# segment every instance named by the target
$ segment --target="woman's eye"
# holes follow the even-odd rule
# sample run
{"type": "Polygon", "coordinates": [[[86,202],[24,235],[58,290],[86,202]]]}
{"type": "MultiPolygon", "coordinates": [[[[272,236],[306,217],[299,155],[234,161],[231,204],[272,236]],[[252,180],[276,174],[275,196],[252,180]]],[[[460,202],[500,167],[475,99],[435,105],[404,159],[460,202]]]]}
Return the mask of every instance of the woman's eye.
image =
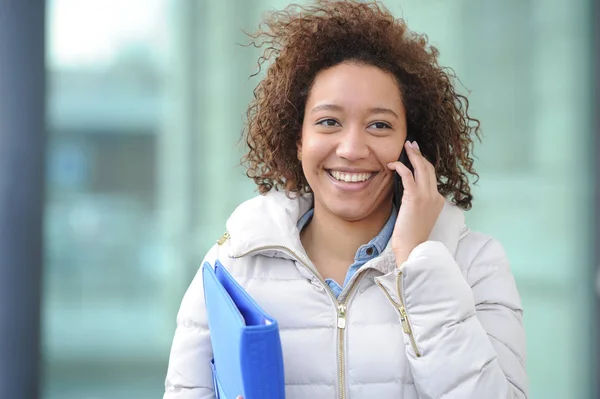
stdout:
{"type": "Polygon", "coordinates": [[[332,119],[326,119],[318,122],[316,123],[319,125],[330,127],[340,126],[338,125],[340,124],[336,121],[332,119]]]}
{"type": "Polygon", "coordinates": [[[391,126],[388,124],[384,122],[376,122],[369,126],[376,128],[377,129],[391,129],[391,126]]]}

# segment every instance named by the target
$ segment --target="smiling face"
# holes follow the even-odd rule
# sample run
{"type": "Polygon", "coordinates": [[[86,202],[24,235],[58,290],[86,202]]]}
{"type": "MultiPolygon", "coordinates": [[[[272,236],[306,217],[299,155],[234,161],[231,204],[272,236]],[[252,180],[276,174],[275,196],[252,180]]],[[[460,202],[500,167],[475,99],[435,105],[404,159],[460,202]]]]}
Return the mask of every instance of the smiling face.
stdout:
{"type": "Polygon", "coordinates": [[[317,75],[307,98],[301,136],[298,148],[304,174],[314,194],[315,202],[315,212],[325,211],[347,221],[359,221],[375,215],[388,215],[391,208],[393,174],[385,165],[398,159],[407,134],[405,110],[398,85],[393,75],[377,67],[349,62],[345,62],[322,71],[317,75]]]}

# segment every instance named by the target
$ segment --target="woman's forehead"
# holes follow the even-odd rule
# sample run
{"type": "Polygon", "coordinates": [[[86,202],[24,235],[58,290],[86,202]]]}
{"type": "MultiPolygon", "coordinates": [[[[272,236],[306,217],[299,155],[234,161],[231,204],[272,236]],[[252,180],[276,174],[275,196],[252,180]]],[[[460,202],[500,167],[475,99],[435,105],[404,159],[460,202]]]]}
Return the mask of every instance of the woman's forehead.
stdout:
{"type": "Polygon", "coordinates": [[[308,96],[306,111],[311,112],[315,110],[344,112],[354,108],[366,108],[385,113],[388,108],[397,113],[402,104],[400,89],[393,75],[375,66],[343,63],[322,71],[316,76],[308,96]]]}

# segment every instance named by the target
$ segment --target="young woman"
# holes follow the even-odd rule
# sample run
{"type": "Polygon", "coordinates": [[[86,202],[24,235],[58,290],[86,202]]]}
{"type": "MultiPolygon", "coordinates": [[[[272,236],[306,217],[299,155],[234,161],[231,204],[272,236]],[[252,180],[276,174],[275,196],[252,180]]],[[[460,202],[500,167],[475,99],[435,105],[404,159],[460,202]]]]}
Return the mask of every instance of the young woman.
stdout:
{"type": "MultiPolygon", "coordinates": [[[[267,46],[262,60],[273,60],[249,107],[245,136],[249,149],[245,158],[248,176],[255,181],[261,194],[237,207],[226,223],[227,232],[209,252],[204,261],[220,261],[270,315],[279,321],[284,356],[287,398],[439,398],[452,399],[527,398],[528,385],[525,367],[525,339],[520,298],[503,249],[495,239],[466,228],[463,212],[472,206],[468,175],[475,175],[470,151],[480,123],[468,115],[468,100],[453,89],[453,75],[437,64],[438,51],[380,5],[344,1],[319,3],[308,8],[294,7],[268,15],[255,37],[255,44],[267,46]],[[399,208],[394,205],[394,178],[399,175],[404,189],[399,208]],[[397,161],[404,147],[414,171],[397,161]]],[[[212,354],[200,273],[183,298],[171,354],[165,393],[167,399],[214,398],[210,364],[212,354]]]]}

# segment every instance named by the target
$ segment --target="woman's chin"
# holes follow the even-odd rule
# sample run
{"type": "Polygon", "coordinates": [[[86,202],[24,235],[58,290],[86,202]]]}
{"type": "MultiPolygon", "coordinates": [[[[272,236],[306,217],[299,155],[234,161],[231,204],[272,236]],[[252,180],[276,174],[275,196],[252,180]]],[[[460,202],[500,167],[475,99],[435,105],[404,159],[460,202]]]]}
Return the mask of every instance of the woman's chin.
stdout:
{"type": "Polygon", "coordinates": [[[369,217],[372,214],[373,204],[369,205],[363,202],[355,201],[350,199],[346,200],[339,200],[329,201],[327,207],[331,213],[340,219],[351,222],[359,221],[369,217]]]}
{"type": "Polygon", "coordinates": [[[337,187],[330,187],[324,186],[320,192],[315,190],[315,201],[317,202],[331,214],[342,220],[352,222],[359,221],[373,216],[381,211],[384,213],[390,209],[391,205],[391,201],[382,200],[381,196],[381,192],[375,189],[345,192],[337,189],[337,187]],[[386,210],[382,209],[385,206],[386,210]]]}

